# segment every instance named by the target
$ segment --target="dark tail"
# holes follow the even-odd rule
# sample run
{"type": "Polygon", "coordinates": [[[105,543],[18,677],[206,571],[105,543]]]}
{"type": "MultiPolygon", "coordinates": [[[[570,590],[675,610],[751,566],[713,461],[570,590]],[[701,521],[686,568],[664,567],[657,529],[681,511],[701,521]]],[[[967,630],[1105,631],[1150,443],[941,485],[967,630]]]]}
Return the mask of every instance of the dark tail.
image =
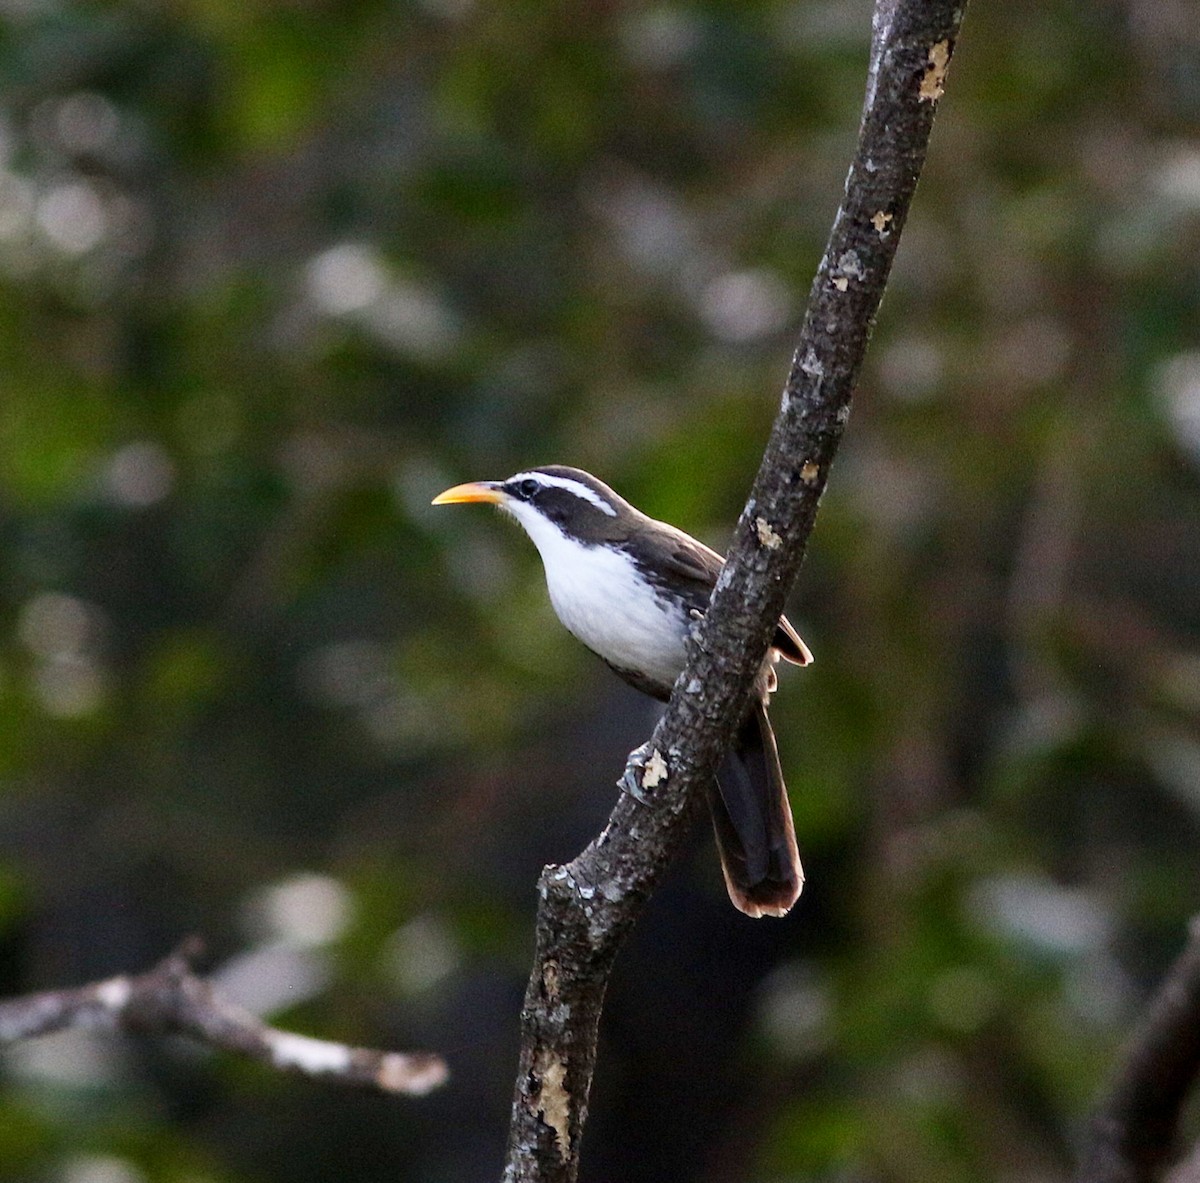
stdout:
{"type": "Polygon", "coordinates": [[[717,773],[717,792],[710,793],[710,807],[726,886],[734,906],[751,917],[786,915],[798,897],[803,884],[803,873],[796,843],[791,810],[782,776],[775,739],[763,703],[757,700],[717,773]]]}

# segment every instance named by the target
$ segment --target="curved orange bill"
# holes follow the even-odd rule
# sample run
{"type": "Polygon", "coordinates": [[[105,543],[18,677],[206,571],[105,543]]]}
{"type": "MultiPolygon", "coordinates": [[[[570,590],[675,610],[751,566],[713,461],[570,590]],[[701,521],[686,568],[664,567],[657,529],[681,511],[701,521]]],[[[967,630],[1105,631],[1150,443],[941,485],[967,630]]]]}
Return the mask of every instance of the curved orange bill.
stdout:
{"type": "Polygon", "coordinates": [[[500,504],[505,498],[500,482],[483,481],[460,484],[448,489],[432,499],[431,505],[479,502],[483,503],[500,504]]]}

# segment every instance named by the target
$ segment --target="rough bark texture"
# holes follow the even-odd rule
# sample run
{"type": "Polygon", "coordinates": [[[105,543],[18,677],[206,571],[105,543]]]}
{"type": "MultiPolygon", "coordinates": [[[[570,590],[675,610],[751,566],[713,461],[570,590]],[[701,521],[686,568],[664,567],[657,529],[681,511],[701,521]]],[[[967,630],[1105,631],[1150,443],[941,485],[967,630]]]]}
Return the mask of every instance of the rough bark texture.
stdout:
{"type": "Polygon", "coordinates": [[[1148,1183],[1159,1178],[1176,1142],[1181,1110],[1200,1073],[1200,916],[1192,921],[1189,942],[1172,966],[1120,1060],[1115,1079],[1091,1123],[1077,1178],[1078,1183],[1148,1183]]]}
{"type": "Polygon", "coordinates": [[[597,1028],[612,960],[649,894],[680,847],[692,812],[731,738],[801,562],[829,470],[848,416],[851,396],[918,178],[965,4],[933,0],[879,0],[875,10],[871,57],[858,147],[827,247],[814,282],[780,411],[691,659],[650,742],[648,760],[629,764],[651,800],[647,806],[622,793],[603,832],[570,864],[545,868],[539,883],[536,953],[521,1018],[521,1050],[504,1178],[507,1183],[569,1183],[575,1179],[595,1059],[597,1028]]]}
{"type": "Polygon", "coordinates": [[[447,1068],[439,1056],[425,1053],[407,1054],[360,1048],[286,1032],[266,1025],[226,999],[191,971],[189,959],[196,954],[195,942],[141,975],[123,975],[76,988],[47,991],[0,1002],[0,1046],[70,1028],[114,1029],[153,1034],[181,1034],[210,1047],[235,1052],[278,1069],[331,1082],[372,1088],[391,1093],[424,1094],[447,1080],[447,1068]]]}

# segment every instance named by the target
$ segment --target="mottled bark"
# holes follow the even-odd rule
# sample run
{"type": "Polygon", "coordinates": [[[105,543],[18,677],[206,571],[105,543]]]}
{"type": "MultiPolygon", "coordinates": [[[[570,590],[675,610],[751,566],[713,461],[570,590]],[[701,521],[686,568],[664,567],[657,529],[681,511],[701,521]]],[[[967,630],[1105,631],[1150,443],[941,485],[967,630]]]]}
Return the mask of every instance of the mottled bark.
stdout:
{"type": "Polygon", "coordinates": [[[1151,1183],[1159,1178],[1176,1145],[1181,1111],[1200,1073],[1200,917],[1192,921],[1189,941],[1169,971],[1123,1053],[1109,1091],[1092,1120],[1076,1183],[1151,1183]]]}
{"type": "Polygon", "coordinates": [[[732,736],[798,570],[850,407],[851,396],[918,178],[965,4],[940,0],[879,0],[876,6],[866,97],[857,149],[841,204],[815,280],[780,410],[694,651],[649,745],[647,759],[629,764],[648,794],[648,806],[622,793],[603,833],[568,865],[546,868],[540,880],[535,960],[521,1016],[521,1051],[504,1179],[509,1183],[570,1183],[575,1177],[595,1058],[597,1028],[612,960],[650,893],[679,849],[692,813],[732,736]]]}

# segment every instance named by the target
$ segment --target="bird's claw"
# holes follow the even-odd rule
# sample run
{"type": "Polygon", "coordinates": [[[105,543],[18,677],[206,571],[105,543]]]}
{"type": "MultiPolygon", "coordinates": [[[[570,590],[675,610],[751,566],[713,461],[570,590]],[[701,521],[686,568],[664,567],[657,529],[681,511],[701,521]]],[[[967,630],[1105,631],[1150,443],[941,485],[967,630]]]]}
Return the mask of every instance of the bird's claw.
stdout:
{"type": "Polygon", "coordinates": [[[641,782],[647,762],[651,756],[651,743],[647,741],[630,753],[625,769],[617,783],[618,787],[644,805],[651,805],[650,797],[641,782]]]}

